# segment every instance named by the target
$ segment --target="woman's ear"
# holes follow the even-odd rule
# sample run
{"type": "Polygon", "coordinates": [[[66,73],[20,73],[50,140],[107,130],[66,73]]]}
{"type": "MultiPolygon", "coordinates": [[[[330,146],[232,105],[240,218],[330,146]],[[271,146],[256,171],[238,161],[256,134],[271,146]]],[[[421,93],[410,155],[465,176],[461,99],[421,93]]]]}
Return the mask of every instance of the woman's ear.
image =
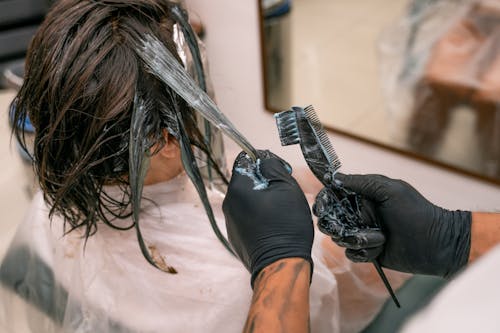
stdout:
{"type": "Polygon", "coordinates": [[[164,131],[165,144],[158,150],[156,146],[151,149],[155,152],[151,157],[149,169],[144,182],[147,185],[157,183],[171,179],[179,174],[183,171],[183,167],[180,149],[178,141],[172,136],[168,134],[168,132],[164,131]]]}
{"type": "Polygon", "coordinates": [[[164,145],[158,153],[159,154],[163,157],[166,158],[176,158],[179,156],[180,152],[179,144],[175,138],[167,132],[165,130],[164,134],[165,138],[165,143],[164,145]]]}

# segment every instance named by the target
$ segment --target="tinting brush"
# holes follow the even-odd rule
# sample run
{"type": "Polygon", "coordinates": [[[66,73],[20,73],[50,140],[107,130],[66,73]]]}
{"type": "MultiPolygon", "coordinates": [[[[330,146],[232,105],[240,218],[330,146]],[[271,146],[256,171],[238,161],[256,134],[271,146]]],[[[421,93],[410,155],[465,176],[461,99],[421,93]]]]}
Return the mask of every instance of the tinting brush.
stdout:
{"type": "MultiPolygon", "coordinates": [[[[289,110],[275,114],[280,140],[283,146],[299,144],[306,162],[313,173],[324,185],[326,193],[331,201],[333,207],[328,207],[329,212],[326,226],[319,226],[321,231],[326,231],[330,228],[335,229],[345,235],[354,234],[361,230],[365,231],[369,228],[376,232],[381,229],[377,226],[368,226],[363,220],[361,212],[361,197],[353,192],[349,191],[335,181],[334,177],[341,165],[340,161],[312,106],[308,106],[304,109],[300,107],[293,107],[289,110]]],[[[382,269],[379,262],[375,259],[373,263],[379,275],[397,307],[401,307],[382,269]]]]}

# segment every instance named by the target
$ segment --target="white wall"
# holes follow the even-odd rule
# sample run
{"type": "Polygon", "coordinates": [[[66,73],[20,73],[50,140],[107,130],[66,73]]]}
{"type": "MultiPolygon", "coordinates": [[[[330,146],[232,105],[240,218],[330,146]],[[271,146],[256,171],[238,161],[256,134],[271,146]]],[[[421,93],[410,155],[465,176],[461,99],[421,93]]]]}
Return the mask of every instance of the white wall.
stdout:
{"type": "MultiPolygon", "coordinates": [[[[293,166],[306,165],[297,146],[284,148],[280,146],[275,124],[271,114],[264,110],[263,99],[260,42],[258,23],[258,8],[256,0],[187,0],[187,8],[202,19],[207,32],[206,41],[211,72],[220,108],[257,148],[268,148],[291,162],[293,166]]],[[[346,173],[379,173],[395,178],[401,178],[412,184],[430,200],[446,208],[500,211],[500,187],[491,185],[368,145],[334,134],[330,137],[343,163],[342,171],[346,173]]],[[[236,148],[228,142],[229,150],[235,153],[236,148]]]]}

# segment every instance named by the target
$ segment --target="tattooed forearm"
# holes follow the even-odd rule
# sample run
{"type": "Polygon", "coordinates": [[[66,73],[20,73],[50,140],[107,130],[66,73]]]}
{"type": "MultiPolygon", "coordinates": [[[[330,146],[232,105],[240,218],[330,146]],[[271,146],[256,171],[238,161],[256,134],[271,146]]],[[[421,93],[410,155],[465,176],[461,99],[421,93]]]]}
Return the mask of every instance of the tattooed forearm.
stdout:
{"type": "Polygon", "coordinates": [[[280,260],[263,269],[255,281],[254,286],[254,293],[251,306],[246,324],[243,333],[274,332],[304,333],[309,331],[309,300],[310,264],[306,260],[298,258],[290,258],[280,260]]]}

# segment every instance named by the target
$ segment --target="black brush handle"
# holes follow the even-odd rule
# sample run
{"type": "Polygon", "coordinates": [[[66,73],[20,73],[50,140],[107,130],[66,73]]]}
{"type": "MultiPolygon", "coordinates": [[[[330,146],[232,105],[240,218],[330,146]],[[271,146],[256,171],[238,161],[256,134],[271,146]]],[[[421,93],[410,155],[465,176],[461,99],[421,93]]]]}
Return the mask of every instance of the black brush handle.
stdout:
{"type": "MultiPolygon", "coordinates": [[[[361,203],[362,197],[354,192],[349,191],[341,186],[335,185],[335,183],[331,183],[318,194],[312,213],[319,217],[318,223],[318,227],[320,231],[327,235],[332,236],[344,233],[349,229],[351,233],[355,233],[359,230],[380,230],[378,225],[370,226],[363,222],[363,218],[361,212],[361,203]]],[[[397,307],[399,308],[400,304],[397,299],[391,286],[377,259],[372,261],[381,279],[397,307]]]]}
{"type": "Polygon", "coordinates": [[[372,261],[378,273],[382,280],[392,299],[396,306],[399,308],[401,307],[399,302],[382,268],[378,260],[379,259],[376,259],[372,261]]]}

